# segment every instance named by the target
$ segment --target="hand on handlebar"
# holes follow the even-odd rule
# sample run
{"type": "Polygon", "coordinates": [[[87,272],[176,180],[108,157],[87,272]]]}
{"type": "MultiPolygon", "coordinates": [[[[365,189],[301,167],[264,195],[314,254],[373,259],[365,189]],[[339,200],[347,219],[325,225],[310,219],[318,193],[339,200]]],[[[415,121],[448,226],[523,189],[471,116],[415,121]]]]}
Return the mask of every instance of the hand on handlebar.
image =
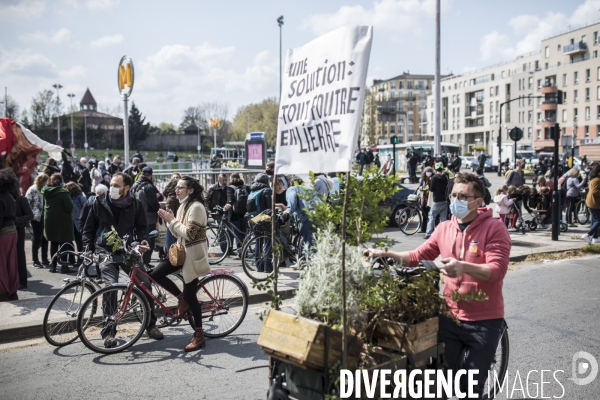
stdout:
{"type": "Polygon", "coordinates": [[[144,240],[140,243],[139,248],[139,250],[142,254],[150,249],[149,243],[145,240],[144,240]]]}
{"type": "Polygon", "coordinates": [[[383,257],[384,251],[379,249],[368,248],[363,251],[363,256],[365,257],[372,258],[383,257]]]}

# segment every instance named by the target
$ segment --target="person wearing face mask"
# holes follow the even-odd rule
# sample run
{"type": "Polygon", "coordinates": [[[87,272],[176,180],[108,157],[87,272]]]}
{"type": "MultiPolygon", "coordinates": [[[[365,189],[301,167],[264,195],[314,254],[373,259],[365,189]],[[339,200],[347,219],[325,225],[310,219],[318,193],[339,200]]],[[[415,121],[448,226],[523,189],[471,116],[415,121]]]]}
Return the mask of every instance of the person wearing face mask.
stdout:
{"type": "MultiPolygon", "coordinates": [[[[116,252],[112,252],[112,246],[108,245],[105,234],[115,228],[119,238],[129,234],[128,242],[139,241],[143,247],[148,248],[146,214],[143,206],[130,192],[132,181],[130,176],[122,172],[116,172],[111,179],[108,195],[97,196],[91,207],[83,232],[83,245],[100,252],[111,254],[111,258],[99,265],[104,285],[109,286],[119,281],[119,268],[123,269],[126,273],[130,273],[130,266],[124,262],[124,254],[122,250],[116,252]]],[[[145,294],[150,306],[151,314],[146,330],[148,335],[155,340],[162,340],[164,336],[156,326],[157,319],[154,313],[154,302],[152,298],[145,294]]],[[[105,347],[112,348],[118,345],[116,337],[119,333],[112,329],[104,328],[102,334],[105,347]]],[[[143,275],[139,273],[138,278],[149,288],[151,282],[143,275]]],[[[110,299],[104,299],[105,303],[110,303],[110,299]]],[[[112,314],[110,310],[105,310],[108,314],[112,314]]]]}
{"type": "Polygon", "coordinates": [[[429,185],[430,196],[433,196],[433,200],[428,217],[427,229],[426,231],[425,240],[429,239],[433,232],[435,227],[435,222],[438,215],[440,216],[440,222],[446,221],[447,217],[447,193],[449,181],[447,174],[444,173],[444,165],[439,161],[435,166],[436,173],[431,178],[429,185]]]}
{"type": "MultiPolygon", "coordinates": [[[[450,369],[455,371],[461,368],[478,371],[475,392],[481,396],[489,367],[495,355],[504,324],[504,303],[502,289],[503,281],[508,269],[511,245],[510,235],[501,222],[493,217],[493,210],[488,208],[479,208],[483,203],[484,185],[478,177],[470,173],[461,173],[456,176],[451,194],[452,219],[439,225],[429,240],[413,251],[405,252],[386,251],[379,249],[366,249],[365,254],[371,257],[392,257],[402,265],[414,267],[422,260],[434,260],[441,255],[442,268],[441,272],[445,275],[443,292],[448,308],[452,315],[460,324],[444,315],[440,316],[439,327],[445,347],[445,357],[450,369]],[[463,300],[453,300],[455,293],[463,295],[476,294],[481,290],[489,298],[485,301],[463,300]]],[[[460,382],[462,390],[466,390],[467,381],[466,377],[460,382]]]]}
{"type": "MultiPolygon", "coordinates": [[[[50,252],[52,259],[52,263],[49,272],[56,273],[57,260],[54,256],[63,243],[72,243],[75,239],[73,230],[75,226],[71,222],[74,209],[74,205],[70,194],[68,190],[64,188],[63,178],[61,174],[55,173],[50,178],[46,186],[42,189],[41,193],[44,199],[44,236],[50,244],[50,252]]],[[[62,265],[60,273],[66,273],[70,272],[68,266],[62,265]]]]}

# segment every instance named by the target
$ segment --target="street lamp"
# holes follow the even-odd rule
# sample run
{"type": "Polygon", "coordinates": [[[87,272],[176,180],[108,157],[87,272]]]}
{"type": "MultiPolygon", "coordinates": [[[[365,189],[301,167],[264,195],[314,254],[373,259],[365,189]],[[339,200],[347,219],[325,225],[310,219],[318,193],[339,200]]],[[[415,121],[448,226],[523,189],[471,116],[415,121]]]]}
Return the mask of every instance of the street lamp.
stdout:
{"type": "Polygon", "coordinates": [[[280,93],[280,97],[279,97],[281,100],[282,86],[282,27],[284,23],[283,19],[285,18],[281,15],[277,20],[280,30],[280,93]]]}
{"type": "Polygon", "coordinates": [[[59,104],[59,89],[63,87],[61,84],[56,83],[56,84],[51,85],[56,89],[57,95],[56,111],[57,115],[57,130],[58,134],[57,145],[61,146],[62,144],[60,134],[60,125],[59,104]]]}
{"type": "Polygon", "coordinates": [[[575,116],[573,123],[572,142],[572,148],[571,163],[571,167],[575,166],[574,165],[574,161],[575,153],[574,155],[575,150],[575,146],[576,142],[578,125],[577,124],[576,118],[575,116]]]}
{"type": "Polygon", "coordinates": [[[67,94],[67,95],[70,99],[71,111],[70,109],[71,119],[71,150],[74,156],[74,151],[75,147],[74,140],[73,121],[73,105],[72,100],[74,96],[75,98],[75,94],[71,93],[67,94]]]}

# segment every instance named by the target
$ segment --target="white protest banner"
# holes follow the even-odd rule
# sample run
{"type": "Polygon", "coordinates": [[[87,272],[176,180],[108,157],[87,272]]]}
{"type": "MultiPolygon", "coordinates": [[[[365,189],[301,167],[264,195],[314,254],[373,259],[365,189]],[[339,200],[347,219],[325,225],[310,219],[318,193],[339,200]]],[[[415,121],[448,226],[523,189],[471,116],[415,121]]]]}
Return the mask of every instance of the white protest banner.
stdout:
{"type": "Polygon", "coordinates": [[[288,50],[284,71],[283,84],[278,120],[275,167],[276,174],[349,171],[357,139],[362,112],[366,85],[366,78],[372,41],[372,26],[347,26],[328,33],[299,48],[288,50]]]}

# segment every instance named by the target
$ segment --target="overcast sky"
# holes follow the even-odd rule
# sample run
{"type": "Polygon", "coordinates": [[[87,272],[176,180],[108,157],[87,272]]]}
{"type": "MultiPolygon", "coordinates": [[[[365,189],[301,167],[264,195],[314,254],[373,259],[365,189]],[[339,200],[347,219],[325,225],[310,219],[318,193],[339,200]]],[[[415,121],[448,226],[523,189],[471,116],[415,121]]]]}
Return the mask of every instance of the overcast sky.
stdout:
{"type": "MultiPolygon", "coordinates": [[[[121,57],[126,54],[134,60],[135,80],[132,98],[150,123],[170,122],[179,125],[186,107],[209,101],[220,101],[229,104],[231,119],[239,106],[279,95],[279,28],[275,19],[284,15],[283,49],[297,47],[337,27],[351,24],[375,26],[368,79],[387,79],[404,72],[433,74],[435,45],[435,0],[360,0],[247,1],[53,0],[0,0],[0,87],[16,99],[21,109],[30,107],[32,97],[42,89],[52,89],[52,83],[62,83],[61,98],[67,104],[66,93],[74,93],[77,104],[88,86],[102,110],[114,109],[120,101],[117,86],[117,66],[121,57]]],[[[539,48],[540,40],[577,26],[600,21],[600,0],[575,1],[555,0],[442,0],[442,74],[457,73],[490,65],[539,48]]]]}

